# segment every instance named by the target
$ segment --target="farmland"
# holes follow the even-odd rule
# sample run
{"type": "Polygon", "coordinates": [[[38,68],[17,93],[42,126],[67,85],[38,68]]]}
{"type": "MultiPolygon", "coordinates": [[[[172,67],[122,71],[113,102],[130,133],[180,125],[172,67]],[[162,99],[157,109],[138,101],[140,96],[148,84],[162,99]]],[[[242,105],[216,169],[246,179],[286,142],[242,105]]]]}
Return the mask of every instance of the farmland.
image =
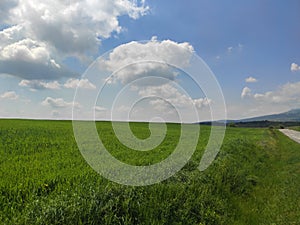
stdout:
{"type": "MultiPolygon", "coordinates": [[[[300,224],[300,146],[276,130],[267,128],[228,128],[222,148],[213,164],[206,170],[201,172],[197,169],[209,136],[210,126],[201,125],[201,133],[196,151],[186,166],[172,177],[160,183],[141,187],[125,186],[111,182],[98,174],[87,164],[81,155],[73,135],[72,123],[68,121],[0,120],[0,224],[7,224],[300,224]]],[[[151,151],[139,152],[125,148],[116,138],[110,122],[97,122],[97,129],[104,144],[113,156],[124,162],[134,165],[146,165],[158,162],[169,156],[177,143],[180,132],[180,124],[167,124],[168,132],[162,144],[151,151]]],[[[131,123],[131,129],[138,138],[145,138],[149,136],[148,123],[131,123]]]]}
{"type": "Polygon", "coordinates": [[[295,127],[291,127],[288,129],[297,130],[295,131],[300,131],[300,126],[293,126],[295,127]]]}

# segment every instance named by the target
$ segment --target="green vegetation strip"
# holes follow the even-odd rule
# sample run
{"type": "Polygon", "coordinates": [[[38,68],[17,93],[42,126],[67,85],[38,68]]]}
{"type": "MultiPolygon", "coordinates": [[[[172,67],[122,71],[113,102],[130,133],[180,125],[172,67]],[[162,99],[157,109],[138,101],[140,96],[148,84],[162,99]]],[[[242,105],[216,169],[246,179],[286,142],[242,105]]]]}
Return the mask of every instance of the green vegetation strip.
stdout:
{"type": "Polygon", "coordinates": [[[292,127],[288,127],[288,129],[293,129],[291,130],[299,131],[300,133],[300,126],[296,126],[292,127]]]}
{"type": "MultiPolygon", "coordinates": [[[[300,146],[274,129],[242,128],[228,128],[223,147],[214,163],[205,172],[199,172],[197,168],[209,137],[210,126],[201,126],[201,136],[195,153],[187,165],[173,177],[159,184],[143,187],[129,187],[116,184],[105,179],[92,170],[83,159],[78,149],[73,135],[71,122],[56,121],[0,120],[0,224],[300,224],[300,175],[300,146]]],[[[178,141],[180,133],[180,125],[168,124],[168,135],[159,147],[149,152],[138,152],[126,148],[115,138],[110,122],[98,122],[97,126],[100,136],[111,153],[120,160],[135,165],[145,165],[158,162],[168,156],[178,141]]],[[[132,123],[131,128],[138,137],[145,138],[149,137],[148,123],[132,123]]]]}

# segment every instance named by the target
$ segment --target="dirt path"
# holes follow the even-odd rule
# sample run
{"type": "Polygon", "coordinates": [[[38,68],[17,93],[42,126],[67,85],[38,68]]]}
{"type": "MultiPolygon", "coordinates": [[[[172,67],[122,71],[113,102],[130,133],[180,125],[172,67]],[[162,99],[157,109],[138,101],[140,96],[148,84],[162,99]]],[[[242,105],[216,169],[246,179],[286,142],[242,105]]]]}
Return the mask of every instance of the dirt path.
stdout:
{"type": "Polygon", "coordinates": [[[280,129],[279,131],[281,132],[293,140],[299,143],[300,143],[300,132],[292,130],[286,129],[280,129]]]}

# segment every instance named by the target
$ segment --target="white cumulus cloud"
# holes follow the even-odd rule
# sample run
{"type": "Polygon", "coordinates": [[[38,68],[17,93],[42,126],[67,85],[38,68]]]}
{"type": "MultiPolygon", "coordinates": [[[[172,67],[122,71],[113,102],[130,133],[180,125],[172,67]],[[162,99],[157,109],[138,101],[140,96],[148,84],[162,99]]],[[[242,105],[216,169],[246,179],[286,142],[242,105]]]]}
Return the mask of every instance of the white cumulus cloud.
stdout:
{"type": "Polygon", "coordinates": [[[247,78],[244,80],[248,83],[254,83],[258,81],[257,79],[251,76],[247,78]]]}
{"type": "Polygon", "coordinates": [[[18,2],[18,0],[1,0],[0,3],[0,21],[7,22],[7,21],[9,14],[8,12],[13,8],[17,6],[18,2]]]}
{"type": "Polygon", "coordinates": [[[190,113],[192,109],[200,110],[210,105],[213,100],[206,98],[192,98],[180,88],[180,79],[176,80],[181,73],[169,65],[174,65],[178,68],[188,68],[191,64],[191,60],[194,53],[194,49],[192,45],[186,42],[180,43],[170,40],[166,40],[158,41],[156,37],[152,37],[151,41],[139,43],[134,41],[120,46],[114,49],[106,58],[99,62],[101,68],[105,68],[105,70],[110,72],[114,75],[105,80],[110,84],[119,82],[123,85],[130,84],[131,90],[137,94],[143,101],[147,102],[145,106],[139,108],[139,112],[137,116],[142,115],[154,114],[160,112],[162,115],[175,112],[174,109],[178,109],[186,115],[190,113]]]}
{"type": "Polygon", "coordinates": [[[94,110],[98,112],[102,112],[107,111],[107,108],[99,106],[95,106],[94,109],[94,110]]]}
{"type": "Polygon", "coordinates": [[[292,63],[290,68],[292,72],[299,71],[300,71],[300,66],[298,64],[294,63],[292,63]]]}
{"type": "Polygon", "coordinates": [[[47,89],[57,90],[61,88],[60,87],[61,85],[56,81],[51,82],[47,82],[39,80],[23,80],[19,82],[19,86],[23,87],[27,87],[31,90],[33,91],[47,89]]]}
{"type": "Polygon", "coordinates": [[[20,97],[13,91],[9,91],[7,92],[6,92],[0,95],[0,99],[7,99],[12,100],[16,100],[20,97]]]}
{"type": "Polygon", "coordinates": [[[268,103],[273,103],[290,104],[298,107],[300,102],[300,82],[295,82],[297,83],[288,83],[282,86],[277,90],[273,91],[269,91],[261,94],[259,93],[253,95],[256,100],[268,103]]]}
{"type": "Polygon", "coordinates": [[[69,88],[76,89],[78,86],[78,88],[89,89],[96,89],[96,86],[93,84],[87,79],[80,79],[82,80],[76,79],[72,79],[72,78],[68,80],[67,80],[65,84],[64,85],[65,88],[69,88]]]}
{"type": "Polygon", "coordinates": [[[164,109],[164,108],[172,105],[173,107],[178,108],[189,108],[193,106],[194,106],[198,109],[200,109],[204,107],[209,106],[212,102],[210,99],[204,98],[193,99],[189,96],[187,94],[183,93],[169,83],[158,86],[149,86],[142,89],[137,93],[142,97],[156,96],[159,99],[150,100],[150,104],[157,108],[158,109],[164,109]]]}
{"type": "Polygon", "coordinates": [[[120,32],[122,28],[119,23],[118,16],[127,15],[132,18],[136,19],[143,15],[149,10],[144,4],[136,1],[122,0],[102,0],[100,1],[86,0],[63,1],[59,0],[47,1],[29,0],[19,0],[18,5],[9,12],[9,17],[12,24],[23,24],[29,37],[32,36],[39,40],[45,41],[50,44],[58,50],[65,53],[78,54],[85,54],[86,51],[92,51],[100,42],[99,38],[109,38],[112,32],[120,32]]]}
{"type": "MultiPolygon", "coordinates": [[[[43,42],[38,41],[28,38],[9,43],[1,47],[1,42],[0,45],[0,73],[4,73],[11,74],[27,79],[40,79],[42,78],[53,79],[65,76],[74,76],[74,74],[62,66],[51,57],[51,51],[47,45],[43,42]]],[[[6,38],[9,39],[11,35],[14,36],[14,31],[7,32],[6,30],[0,32],[0,35],[4,36],[7,35],[6,38]]]]}
{"type": "Polygon", "coordinates": [[[146,43],[132,42],[122,45],[114,49],[110,54],[108,59],[101,62],[101,65],[109,71],[114,72],[120,70],[108,79],[107,82],[112,83],[119,80],[124,84],[130,83],[132,81],[139,78],[153,76],[157,76],[166,78],[170,80],[174,80],[177,74],[166,63],[175,65],[181,68],[187,67],[194,52],[193,48],[188,42],[178,43],[170,40],[158,41],[154,36],[152,40],[146,43]]]}
{"type": "Polygon", "coordinates": [[[82,80],[72,78],[70,79],[68,79],[63,85],[61,84],[57,81],[52,81],[48,82],[40,80],[23,80],[19,82],[19,86],[24,87],[26,87],[31,88],[29,89],[33,91],[47,89],[57,90],[62,88],[60,87],[63,87],[73,89],[79,88],[88,89],[96,89],[96,86],[93,84],[87,79],[80,79],[82,80]]]}
{"type": "Polygon", "coordinates": [[[80,107],[79,103],[73,102],[75,103],[71,102],[68,102],[61,98],[57,98],[47,97],[41,104],[44,106],[51,106],[53,108],[63,108],[72,107],[73,105],[78,108],[80,107]]]}
{"type": "Polygon", "coordinates": [[[62,67],[61,63],[66,57],[73,56],[82,60],[88,58],[96,53],[102,39],[108,38],[114,33],[118,33],[122,31],[122,27],[119,23],[119,17],[126,15],[133,19],[137,19],[147,13],[149,9],[143,1],[117,0],[103,0],[99,1],[89,0],[55,0],[51,1],[25,0],[4,0],[0,2],[0,20],[9,28],[0,31],[0,73],[7,73],[27,79],[53,79],[64,76],[76,76],[62,67]]]}
{"type": "Polygon", "coordinates": [[[250,88],[248,87],[244,87],[241,94],[241,98],[245,98],[251,96],[251,92],[252,92],[250,88]]]}

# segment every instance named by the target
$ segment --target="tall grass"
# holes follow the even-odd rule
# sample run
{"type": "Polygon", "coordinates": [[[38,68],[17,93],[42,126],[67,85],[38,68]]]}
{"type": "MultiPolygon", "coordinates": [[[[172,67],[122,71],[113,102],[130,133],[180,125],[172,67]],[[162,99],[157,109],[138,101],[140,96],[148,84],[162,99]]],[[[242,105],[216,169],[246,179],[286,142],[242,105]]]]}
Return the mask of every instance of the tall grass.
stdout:
{"type": "MultiPolygon", "coordinates": [[[[259,129],[228,128],[222,149],[213,164],[202,173],[197,168],[206,145],[211,127],[201,126],[201,136],[195,153],[187,165],[179,172],[164,182],[150,186],[140,187],[123,186],[107,180],[91,169],[81,156],[73,136],[71,122],[53,121],[0,120],[0,224],[300,224],[299,192],[300,180],[300,146],[275,130],[259,129]]],[[[157,162],[167,157],[178,140],[180,125],[169,124],[167,137],[159,147],[149,152],[130,151],[119,142],[113,134],[111,124],[107,122],[97,123],[97,128],[111,154],[125,162],[136,165],[144,165],[157,162]]],[[[134,133],[141,138],[149,137],[148,124],[134,122],[131,126],[134,133]]]]}

